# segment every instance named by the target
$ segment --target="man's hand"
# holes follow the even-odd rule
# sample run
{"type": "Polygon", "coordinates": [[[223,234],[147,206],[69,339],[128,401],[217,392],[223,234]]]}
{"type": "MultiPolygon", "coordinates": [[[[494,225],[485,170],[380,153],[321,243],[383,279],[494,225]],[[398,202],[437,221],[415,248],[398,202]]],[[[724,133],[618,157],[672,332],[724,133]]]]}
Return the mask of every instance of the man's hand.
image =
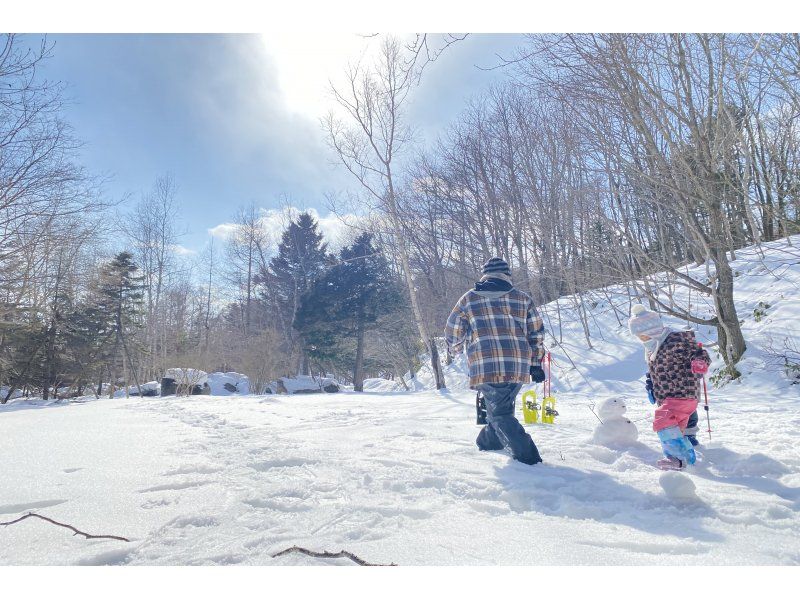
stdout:
{"type": "Polygon", "coordinates": [[[542,383],[545,379],[545,374],[542,368],[543,367],[531,365],[529,370],[532,381],[536,383],[542,383]]]}

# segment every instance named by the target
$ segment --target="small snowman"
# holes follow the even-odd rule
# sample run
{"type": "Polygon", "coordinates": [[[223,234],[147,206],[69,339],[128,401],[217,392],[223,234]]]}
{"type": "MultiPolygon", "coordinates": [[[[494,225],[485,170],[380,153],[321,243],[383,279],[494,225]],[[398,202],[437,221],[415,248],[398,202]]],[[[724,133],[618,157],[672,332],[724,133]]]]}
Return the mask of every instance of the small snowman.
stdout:
{"type": "Polygon", "coordinates": [[[634,423],[624,417],[627,410],[624,400],[617,398],[611,398],[600,403],[595,412],[602,422],[597,425],[594,432],[593,442],[603,445],[629,445],[635,443],[638,438],[638,431],[634,423]]]}

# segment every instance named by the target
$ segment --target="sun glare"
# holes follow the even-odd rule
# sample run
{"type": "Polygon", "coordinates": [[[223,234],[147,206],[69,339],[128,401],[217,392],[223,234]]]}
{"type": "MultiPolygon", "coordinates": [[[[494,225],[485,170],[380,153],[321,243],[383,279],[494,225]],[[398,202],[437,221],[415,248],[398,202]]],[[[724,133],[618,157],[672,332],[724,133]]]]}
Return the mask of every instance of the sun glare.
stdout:
{"type": "Polygon", "coordinates": [[[292,110],[313,118],[319,118],[325,115],[331,105],[329,80],[335,82],[340,81],[347,64],[369,56],[377,46],[378,37],[371,37],[365,34],[347,33],[262,33],[261,37],[267,52],[273,60],[278,70],[279,84],[288,106],[292,110]]]}

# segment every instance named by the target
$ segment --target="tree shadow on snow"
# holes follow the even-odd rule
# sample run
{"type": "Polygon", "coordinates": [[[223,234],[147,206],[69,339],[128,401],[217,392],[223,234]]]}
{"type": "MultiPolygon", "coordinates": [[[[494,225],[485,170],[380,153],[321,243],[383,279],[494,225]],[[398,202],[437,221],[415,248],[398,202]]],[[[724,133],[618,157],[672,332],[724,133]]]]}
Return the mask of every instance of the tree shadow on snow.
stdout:
{"type": "Polygon", "coordinates": [[[643,492],[630,485],[620,483],[607,474],[596,471],[583,471],[554,462],[530,466],[511,460],[506,466],[496,468],[497,478],[506,489],[501,496],[515,512],[535,511],[550,516],[581,520],[593,520],[603,523],[626,526],[657,535],[666,535],[698,541],[715,542],[723,541],[724,537],[703,527],[702,518],[716,518],[715,511],[699,499],[680,501],[668,499],[663,493],[654,474],[653,479],[653,492],[643,492]]]}
{"type": "MultiPolygon", "coordinates": [[[[470,403],[454,395],[448,388],[445,388],[434,391],[438,396],[449,401],[450,402],[459,405],[463,405],[470,403]]],[[[477,392],[473,390],[469,390],[469,393],[472,393],[472,397],[474,398],[474,393],[477,392]]]]}
{"type": "Polygon", "coordinates": [[[605,364],[584,364],[584,375],[596,383],[615,382],[622,382],[631,383],[636,382],[643,378],[646,371],[646,364],[643,362],[641,350],[623,357],[606,354],[615,361],[605,364]]]}
{"type": "Polygon", "coordinates": [[[759,453],[744,455],[723,447],[711,448],[701,448],[702,456],[694,475],[716,482],[725,483],[745,487],[769,495],[773,495],[793,503],[794,510],[800,508],[800,488],[787,486],[773,478],[792,473],[791,469],[783,463],[766,455],[759,453]]]}
{"type": "Polygon", "coordinates": [[[85,399],[56,399],[45,401],[41,399],[17,399],[0,406],[0,413],[29,410],[35,410],[59,407],[81,405],[95,400],[93,397],[85,399]]]}

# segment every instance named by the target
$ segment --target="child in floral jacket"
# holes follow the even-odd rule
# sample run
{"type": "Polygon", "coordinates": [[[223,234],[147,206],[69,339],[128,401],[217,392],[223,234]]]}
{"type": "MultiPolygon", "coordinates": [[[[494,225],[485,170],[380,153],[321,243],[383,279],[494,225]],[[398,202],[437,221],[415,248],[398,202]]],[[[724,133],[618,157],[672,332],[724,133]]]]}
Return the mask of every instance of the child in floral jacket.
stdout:
{"type": "Polygon", "coordinates": [[[652,401],[657,405],[653,426],[660,439],[665,457],[657,463],[663,469],[681,469],[696,461],[692,438],[697,429],[686,429],[691,420],[697,421],[698,385],[700,377],[707,372],[710,361],[708,353],[697,344],[693,331],[674,331],[664,326],[659,315],[640,305],[634,305],[629,323],[630,330],[644,345],[648,371],[648,390],[652,401]]]}

